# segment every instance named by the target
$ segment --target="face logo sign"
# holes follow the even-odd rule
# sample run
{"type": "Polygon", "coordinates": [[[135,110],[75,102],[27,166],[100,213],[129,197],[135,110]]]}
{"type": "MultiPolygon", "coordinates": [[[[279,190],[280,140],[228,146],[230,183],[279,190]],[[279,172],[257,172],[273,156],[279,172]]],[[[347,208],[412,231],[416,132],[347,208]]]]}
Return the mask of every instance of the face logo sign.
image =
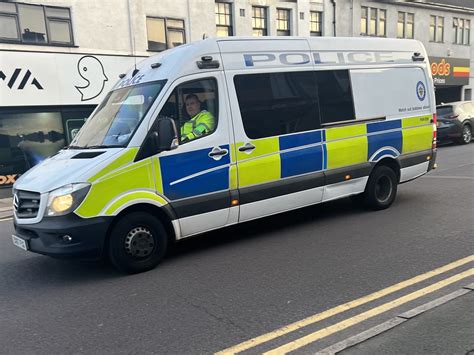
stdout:
{"type": "Polygon", "coordinates": [[[424,82],[419,81],[416,86],[416,93],[419,100],[422,101],[425,99],[426,93],[426,89],[424,84],[422,83],[424,82]]]}
{"type": "Polygon", "coordinates": [[[88,83],[84,86],[76,86],[76,88],[81,94],[81,101],[87,101],[95,98],[101,94],[104,88],[105,82],[109,80],[105,74],[104,69],[101,62],[97,58],[93,56],[83,56],[78,62],[77,68],[80,76],[88,83]]]}

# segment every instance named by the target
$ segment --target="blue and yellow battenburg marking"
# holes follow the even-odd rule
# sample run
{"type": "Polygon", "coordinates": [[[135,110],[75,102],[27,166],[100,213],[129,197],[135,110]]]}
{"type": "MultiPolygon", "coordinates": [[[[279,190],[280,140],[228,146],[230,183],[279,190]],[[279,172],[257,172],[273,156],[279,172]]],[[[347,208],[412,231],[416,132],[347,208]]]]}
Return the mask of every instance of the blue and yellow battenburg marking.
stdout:
{"type": "Polygon", "coordinates": [[[325,171],[367,162],[375,162],[386,156],[397,157],[404,154],[431,149],[433,134],[430,114],[410,118],[350,125],[275,137],[252,140],[255,150],[250,154],[238,150],[244,143],[240,142],[235,144],[219,146],[230,153],[218,160],[210,159],[209,154],[213,148],[204,149],[134,162],[138,148],[126,148],[121,156],[92,177],[90,181],[93,185],[88,197],[75,212],[83,217],[91,217],[103,214],[113,214],[125,205],[137,200],[149,200],[158,205],[164,205],[169,201],[265,183],[300,175],[325,171]],[[152,191],[158,192],[158,198],[152,198],[152,191]]]}
{"type": "MultiPolygon", "coordinates": [[[[294,176],[310,173],[346,167],[367,162],[375,162],[387,156],[395,158],[403,154],[430,149],[432,145],[433,128],[430,123],[431,115],[425,115],[404,119],[400,119],[369,123],[354,124],[315,131],[298,133],[276,137],[253,140],[250,142],[257,147],[252,154],[237,152],[238,170],[238,186],[243,187],[260,184],[294,176]]],[[[237,143],[237,148],[245,143],[237,143]]]]}

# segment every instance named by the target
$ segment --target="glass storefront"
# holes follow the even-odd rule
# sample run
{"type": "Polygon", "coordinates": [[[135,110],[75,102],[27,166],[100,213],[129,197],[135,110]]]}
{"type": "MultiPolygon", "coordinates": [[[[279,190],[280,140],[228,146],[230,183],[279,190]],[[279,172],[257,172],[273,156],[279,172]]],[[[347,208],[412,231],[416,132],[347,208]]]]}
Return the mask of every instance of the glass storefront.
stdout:
{"type": "Polygon", "coordinates": [[[0,109],[0,187],[11,187],[12,183],[23,173],[46,158],[54,154],[63,147],[69,144],[93,110],[95,106],[69,106],[65,107],[5,108],[0,109]]]}

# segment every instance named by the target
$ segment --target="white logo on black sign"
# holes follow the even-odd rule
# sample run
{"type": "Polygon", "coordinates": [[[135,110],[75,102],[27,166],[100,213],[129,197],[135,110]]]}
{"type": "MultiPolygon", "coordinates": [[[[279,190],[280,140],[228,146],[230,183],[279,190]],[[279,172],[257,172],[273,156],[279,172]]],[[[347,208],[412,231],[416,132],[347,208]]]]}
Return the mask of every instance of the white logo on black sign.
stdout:
{"type": "Polygon", "coordinates": [[[87,81],[87,85],[83,86],[76,86],[76,88],[81,94],[81,101],[87,101],[95,98],[101,94],[105,86],[105,82],[109,80],[105,74],[105,72],[102,63],[96,57],[92,56],[83,56],[78,62],[78,71],[80,76],[86,81],[87,81]]]}
{"type": "Polygon", "coordinates": [[[16,68],[10,77],[2,71],[0,71],[0,79],[7,82],[7,86],[11,89],[23,90],[27,84],[34,86],[39,90],[43,90],[43,88],[39,81],[34,77],[31,76],[32,74],[30,70],[27,68],[23,75],[20,75],[22,71],[22,68],[16,68]],[[19,85],[15,87],[15,84],[19,85]]]}

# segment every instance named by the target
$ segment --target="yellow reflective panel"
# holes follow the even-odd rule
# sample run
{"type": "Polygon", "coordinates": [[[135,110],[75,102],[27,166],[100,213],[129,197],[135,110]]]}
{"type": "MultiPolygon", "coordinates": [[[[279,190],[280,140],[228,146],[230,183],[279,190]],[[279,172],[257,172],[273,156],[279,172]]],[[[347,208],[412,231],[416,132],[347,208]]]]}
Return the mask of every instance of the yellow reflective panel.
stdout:
{"type": "Polygon", "coordinates": [[[402,119],[402,128],[414,127],[418,126],[427,125],[431,123],[432,115],[423,115],[425,116],[420,116],[402,119]]]}
{"type": "Polygon", "coordinates": [[[119,157],[114,160],[107,166],[92,177],[89,180],[89,182],[93,182],[97,180],[111,172],[127,164],[132,162],[136,155],[138,151],[138,148],[129,148],[119,157]]]}
{"type": "Polygon", "coordinates": [[[410,153],[425,150],[431,149],[432,145],[433,137],[433,128],[431,124],[426,126],[411,128],[406,128],[402,130],[403,139],[402,154],[410,153]]]}
{"type": "Polygon", "coordinates": [[[330,128],[326,129],[326,141],[331,141],[335,140],[364,135],[367,133],[366,124],[357,124],[355,125],[349,125],[340,127],[330,128]]]}
{"type": "Polygon", "coordinates": [[[82,203],[80,207],[76,210],[76,214],[86,218],[97,216],[112,200],[130,190],[148,190],[154,192],[155,186],[151,158],[144,160],[124,167],[124,168],[117,170],[98,181],[93,184],[86,198],[82,203]]]}
{"type": "MultiPolygon", "coordinates": [[[[255,146],[255,149],[249,153],[237,151],[238,171],[238,175],[239,187],[254,185],[281,179],[281,164],[279,150],[279,137],[272,137],[250,141],[250,143],[255,146]]],[[[237,149],[245,144],[240,142],[236,144],[237,149]]]]}
{"type": "Polygon", "coordinates": [[[360,137],[340,140],[332,142],[326,144],[327,152],[327,169],[331,169],[349,166],[366,162],[368,159],[368,141],[366,136],[360,137]]]}

